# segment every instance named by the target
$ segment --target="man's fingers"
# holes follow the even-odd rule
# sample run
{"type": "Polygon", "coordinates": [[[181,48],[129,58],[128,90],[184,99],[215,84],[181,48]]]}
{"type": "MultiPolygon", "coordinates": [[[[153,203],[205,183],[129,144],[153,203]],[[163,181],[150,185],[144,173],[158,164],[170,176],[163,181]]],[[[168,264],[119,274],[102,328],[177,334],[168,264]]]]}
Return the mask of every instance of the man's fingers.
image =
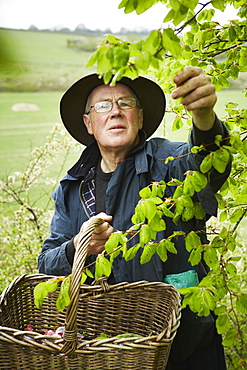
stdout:
{"type": "Polygon", "coordinates": [[[191,92],[182,99],[182,103],[186,108],[188,110],[192,110],[209,107],[213,107],[216,102],[217,99],[215,91],[215,87],[212,85],[205,85],[199,87],[191,92]]]}
{"type": "Polygon", "coordinates": [[[188,66],[186,67],[174,77],[174,81],[175,83],[178,87],[184,84],[187,80],[197,76],[201,74],[202,73],[202,69],[199,67],[194,67],[188,66]]]}
{"type": "MultiPolygon", "coordinates": [[[[96,227],[95,229],[92,238],[94,235],[96,239],[97,237],[97,235],[107,236],[109,237],[113,231],[113,227],[106,222],[104,222],[104,223],[96,227]]],[[[103,237],[99,237],[100,240],[103,237]]]]}

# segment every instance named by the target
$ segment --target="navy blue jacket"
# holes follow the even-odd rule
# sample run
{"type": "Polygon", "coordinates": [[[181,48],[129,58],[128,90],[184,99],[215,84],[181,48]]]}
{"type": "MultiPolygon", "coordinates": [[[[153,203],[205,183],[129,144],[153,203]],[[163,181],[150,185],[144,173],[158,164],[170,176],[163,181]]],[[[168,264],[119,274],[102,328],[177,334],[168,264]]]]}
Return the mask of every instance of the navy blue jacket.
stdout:
{"type": "MultiPolygon", "coordinates": [[[[194,143],[174,142],[160,138],[154,138],[147,141],[142,139],[139,145],[126,157],[125,161],[119,164],[109,182],[106,194],[106,213],[113,216],[112,225],[115,230],[125,231],[132,225],[131,218],[135,207],[139,200],[139,191],[153,181],[169,181],[173,178],[183,180],[185,171],[198,169],[203,158],[202,154],[188,154],[194,143]],[[165,159],[171,156],[178,158],[165,164],[165,159]]],[[[67,275],[71,273],[71,265],[67,257],[66,249],[72,238],[78,233],[83,222],[88,219],[80,200],[79,193],[80,184],[86,177],[90,169],[95,166],[99,158],[99,151],[96,141],[84,150],[80,159],[62,180],[53,195],[55,202],[55,212],[51,224],[51,235],[45,240],[39,259],[39,271],[46,274],[55,275],[67,275]]],[[[188,253],[185,248],[182,235],[174,242],[179,254],[170,254],[167,262],[163,263],[156,254],[149,263],[140,265],[138,256],[127,262],[119,255],[114,262],[113,272],[116,282],[126,281],[130,282],[142,280],[155,281],[163,281],[165,275],[183,272],[193,268],[197,271],[200,279],[205,276],[207,268],[203,263],[192,267],[188,261],[188,253]]],[[[214,170],[209,183],[201,192],[197,193],[198,198],[208,218],[217,213],[217,202],[214,194],[222,185],[229,174],[230,166],[223,175],[214,170]]],[[[179,221],[178,225],[174,224],[171,219],[166,218],[167,230],[158,233],[159,240],[168,236],[175,230],[183,230],[186,234],[193,230],[205,230],[205,220],[199,220],[193,219],[188,222],[179,221]]],[[[170,198],[176,187],[167,187],[166,196],[170,198]]],[[[137,241],[133,240],[127,247],[131,247],[137,241]]],[[[206,237],[201,241],[206,243],[206,237]]],[[[226,137],[227,131],[223,128],[226,137]]]]}
{"type": "MultiPolygon", "coordinates": [[[[131,219],[135,207],[139,200],[139,191],[153,181],[169,181],[173,178],[183,181],[185,172],[189,170],[198,170],[205,153],[189,154],[192,146],[199,143],[193,141],[193,130],[190,143],[174,142],[160,138],[154,138],[147,141],[142,138],[139,144],[116,169],[109,182],[106,194],[106,213],[113,216],[112,225],[115,230],[126,231],[131,225],[131,219]],[[171,156],[178,158],[165,164],[165,159],[171,156]]],[[[51,224],[51,235],[45,240],[38,260],[40,272],[52,275],[67,275],[71,273],[71,263],[68,258],[69,248],[74,250],[72,241],[74,236],[78,233],[82,224],[88,217],[80,200],[79,191],[81,182],[86,179],[91,168],[95,167],[100,157],[98,146],[95,142],[84,150],[79,160],[62,180],[53,195],[55,202],[55,212],[51,224]]],[[[187,308],[183,310],[181,324],[174,341],[168,364],[168,370],[184,369],[195,370],[199,368],[203,370],[225,370],[224,354],[220,337],[216,332],[213,316],[199,317],[187,308]]],[[[197,272],[200,280],[207,274],[208,269],[202,260],[197,266],[191,266],[188,260],[188,253],[185,248],[183,236],[174,241],[179,254],[170,254],[168,259],[164,264],[156,254],[148,263],[143,265],[139,264],[139,255],[127,262],[120,256],[115,259],[113,267],[113,272],[116,282],[126,281],[131,282],[142,280],[153,281],[163,281],[165,275],[178,273],[193,269],[197,272]]],[[[206,220],[217,213],[217,203],[215,195],[229,175],[230,169],[230,164],[223,174],[214,171],[210,178],[210,182],[197,196],[206,214],[205,220],[192,219],[188,222],[179,221],[177,226],[170,219],[166,217],[167,229],[157,234],[159,240],[168,236],[176,230],[183,230],[186,234],[193,230],[205,230],[206,220]]],[[[166,197],[170,197],[175,192],[175,187],[166,187],[166,197]]],[[[221,125],[223,136],[227,137],[227,130],[221,125]]],[[[201,233],[202,243],[207,243],[206,236],[201,233]]],[[[129,248],[137,241],[133,240],[128,246],[129,248]]]]}

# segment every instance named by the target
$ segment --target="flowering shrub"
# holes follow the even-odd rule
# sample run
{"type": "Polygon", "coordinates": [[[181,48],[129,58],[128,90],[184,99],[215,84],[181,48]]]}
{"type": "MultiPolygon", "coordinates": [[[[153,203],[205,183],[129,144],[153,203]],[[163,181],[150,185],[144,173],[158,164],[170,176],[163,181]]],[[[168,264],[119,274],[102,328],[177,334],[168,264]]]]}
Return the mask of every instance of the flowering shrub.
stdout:
{"type": "MultiPolygon", "coordinates": [[[[49,166],[59,157],[63,156],[64,162],[71,150],[72,146],[77,148],[77,144],[67,135],[60,125],[56,125],[48,138],[46,143],[42,147],[33,149],[28,166],[24,172],[16,172],[0,183],[0,202],[1,206],[0,219],[0,251],[1,255],[0,264],[0,292],[12,281],[14,277],[24,274],[28,274],[37,273],[37,258],[39,254],[43,240],[48,236],[50,222],[53,211],[53,203],[50,195],[58,182],[48,174],[49,166]]],[[[60,178],[64,167],[62,162],[60,167],[60,171],[57,177],[60,178]]]]}

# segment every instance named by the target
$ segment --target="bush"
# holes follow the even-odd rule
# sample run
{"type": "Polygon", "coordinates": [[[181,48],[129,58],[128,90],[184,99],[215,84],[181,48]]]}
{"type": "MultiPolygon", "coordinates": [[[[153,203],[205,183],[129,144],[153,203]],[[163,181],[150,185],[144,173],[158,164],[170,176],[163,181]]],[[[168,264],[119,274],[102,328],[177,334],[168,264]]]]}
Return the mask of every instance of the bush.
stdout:
{"type": "Polygon", "coordinates": [[[58,156],[63,154],[65,161],[74,143],[67,135],[63,135],[63,130],[60,125],[55,126],[46,143],[43,147],[34,149],[31,154],[31,158],[26,170],[22,173],[15,173],[0,184],[0,190],[1,196],[0,201],[1,207],[0,222],[1,226],[0,233],[0,250],[2,258],[0,260],[0,292],[17,276],[24,274],[28,274],[37,273],[37,258],[39,254],[43,240],[48,236],[51,217],[53,210],[53,204],[50,194],[56,185],[55,181],[47,176],[48,169],[52,162],[56,160],[58,156]],[[45,190],[48,185],[49,191],[45,190]]]}

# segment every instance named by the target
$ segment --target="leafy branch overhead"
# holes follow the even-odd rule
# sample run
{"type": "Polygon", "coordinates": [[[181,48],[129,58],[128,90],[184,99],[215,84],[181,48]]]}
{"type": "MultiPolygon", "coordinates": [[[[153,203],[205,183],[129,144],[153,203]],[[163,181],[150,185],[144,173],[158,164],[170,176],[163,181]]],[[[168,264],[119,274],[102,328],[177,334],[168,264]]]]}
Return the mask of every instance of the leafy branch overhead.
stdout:
{"type": "MultiPolygon", "coordinates": [[[[228,77],[238,78],[240,72],[247,72],[246,64],[247,50],[246,44],[247,38],[246,22],[247,8],[245,1],[217,0],[208,1],[188,0],[162,0],[164,7],[164,19],[163,27],[152,31],[146,39],[133,43],[122,40],[112,35],[107,35],[89,61],[88,66],[97,65],[97,72],[103,75],[106,84],[111,80],[112,75],[115,75],[113,83],[120,79],[123,75],[134,78],[143,73],[153,74],[163,86],[166,92],[171,91],[173,84],[172,77],[186,65],[199,66],[206,69],[216,86],[217,90],[229,86],[228,77]],[[238,11],[239,19],[235,19],[226,24],[220,24],[214,19],[215,9],[223,12],[228,4],[233,4],[238,11]],[[215,57],[224,56],[224,61],[220,61],[215,57]],[[172,71],[166,67],[172,66],[172,71]]],[[[118,7],[124,9],[125,13],[135,12],[140,15],[159,1],[153,0],[144,2],[140,0],[123,0],[118,7]]]]}

